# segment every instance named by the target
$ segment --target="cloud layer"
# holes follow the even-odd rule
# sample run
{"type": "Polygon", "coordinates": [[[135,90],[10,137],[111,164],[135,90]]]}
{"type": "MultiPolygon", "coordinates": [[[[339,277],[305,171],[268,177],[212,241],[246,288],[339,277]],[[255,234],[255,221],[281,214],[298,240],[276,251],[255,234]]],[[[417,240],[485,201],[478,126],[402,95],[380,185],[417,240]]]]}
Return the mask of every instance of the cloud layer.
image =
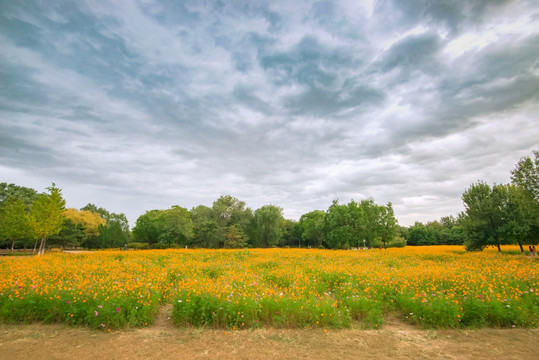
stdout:
{"type": "Polygon", "coordinates": [[[539,5],[534,1],[380,1],[260,2],[142,1],[80,2],[56,4],[21,1],[0,3],[0,180],[42,189],[53,181],[63,189],[69,206],[80,207],[91,201],[114,212],[125,212],[132,223],[146,210],[178,204],[188,208],[200,204],[210,205],[220,194],[233,194],[254,208],[270,203],[282,206],[287,217],[297,219],[302,214],[315,209],[326,209],[335,198],[345,201],[373,196],[378,203],[393,202],[399,223],[406,225],[460,212],[462,191],[474,181],[505,182],[517,161],[539,145],[539,5]]]}

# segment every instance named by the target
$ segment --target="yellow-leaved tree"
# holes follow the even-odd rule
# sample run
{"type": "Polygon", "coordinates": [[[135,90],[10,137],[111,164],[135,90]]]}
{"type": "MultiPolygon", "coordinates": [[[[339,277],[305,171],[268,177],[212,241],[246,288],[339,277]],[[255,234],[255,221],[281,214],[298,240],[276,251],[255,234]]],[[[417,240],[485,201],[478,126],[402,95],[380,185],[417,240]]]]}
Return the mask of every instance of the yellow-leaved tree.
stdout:
{"type": "Polygon", "coordinates": [[[95,237],[99,235],[99,226],[105,226],[106,220],[102,218],[100,214],[87,210],[79,211],[73,208],[69,208],[64,211],[63,215],[68,219],[70,219],[73,223],[82,225],[84,229],[83,231],[87,237],[95,237]]]}

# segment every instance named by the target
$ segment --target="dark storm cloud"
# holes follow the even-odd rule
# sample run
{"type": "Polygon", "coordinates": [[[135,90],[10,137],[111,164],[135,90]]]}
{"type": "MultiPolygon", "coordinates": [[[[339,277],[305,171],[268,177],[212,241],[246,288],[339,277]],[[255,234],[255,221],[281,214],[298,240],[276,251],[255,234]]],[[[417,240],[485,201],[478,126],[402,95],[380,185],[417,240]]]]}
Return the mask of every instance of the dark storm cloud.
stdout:
{"type": "Polygon", "coordinates": [[[478,23],[483,22],[488,11],[493,9],[500,8],[509,3],[519,1],[507,0],[443,0],[435,1],[425,0],[409,1],[389,0],[375,1],[375,13],[383,19],[391,19],[393,24],[397,29],[419,23],[437,26],[441,25],[453,32],[457,32],[462,31],[465,26],[471,23],[478,23]]]}
{"type": "Polygon", "coordinates": [[[344,201],[372,196],[379,202],[393,201],[400,222],[407,223],[458,212],[462,190],[480,176],[489,175],[488,181],[507,182],[512,165],[536,146],[539,84],[539,30],[533,17],[539,10],[531,1],[415,1],[223,2],[127,0],[120,2],[37,3],[30,1],[0,3],[0,169],[10,178],[1,180],[43,187],[55,180],[77,207],[90,201],[128,215],[132,223],[145,210],[179,204],[183,206],[208,205],[220,195],[229,192],[256,208],[270,202],[284,207],[286,216],[296,217],[315,208],[324,209],[336,198],[344,201]]]}

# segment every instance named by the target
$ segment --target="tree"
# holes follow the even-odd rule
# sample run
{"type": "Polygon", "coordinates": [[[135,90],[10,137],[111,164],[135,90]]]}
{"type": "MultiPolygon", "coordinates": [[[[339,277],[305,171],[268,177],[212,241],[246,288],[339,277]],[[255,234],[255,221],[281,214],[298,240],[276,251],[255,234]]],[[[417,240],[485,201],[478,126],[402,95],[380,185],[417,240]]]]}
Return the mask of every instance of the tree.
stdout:
{"type": "Polygon", "coordinates": [[[511,171],[511,178],[513,183],[520,186],[531,193],[536,202],[539,202],[539,150],[534,150],[533,152],[534,158],[529,157],[525,157],[521,158],[517,164],[515,169],[511,171]]]}
{"type": "Polygon", "coordinates": [[[391,203],[388,203],[385,207],[381,206],[379,207],[380,213],[379,211],[380,217],[379,228],[380,236],[385,248],[387,248],[387,243],[393,240],[397,233],[398,228],[397,227],[397,221],[395,218],[393,209],[391,203]]]}
{"type": "Polygon", "coordinates": [[[196,206],[190,211],[193,223],[193,246],[207,248],[219,248],[220,236],[220,232],[213,209],[203,205],[196,206]]]}
{"type": "Polygon", "coordinates": [[[516,243],[520,246],[521,253],[524,253],[523,242],[532,243],[537,243],[539,232],[539,205],[533,198],[528,191],[517,185],[501,185],[501,190],[504,194],[504,201],[501,209],[503,213],[503,223],[500,230],[501,235],[507,240],[512,243],[516,243]]]}
{"type": "Polygon", "coordinates": [[[248,233],[251,222],[253,218],[253,214],[251,209],[246,207],[245,203],[230,195],[221,195],[212,205],[212,216],[217,224],[218,232],[218,241],[219,247],[222,247],[224,243],[228,229],[231,225],[235,225],[245,233],[248,233]]]}
{"type": "Polygon", "coordinates": [[[100,225],[98,228],[99,235],[87,244],[93,247],[109,247],[118,248],[129,242],[131,237],[129,229],[129,223],[124,213],[112,213],[103,208],[95,206],[97,205],[90,203],[79,210],[84,211],[90,211],[93,213],[98,213],[106,221],[106,225],[100,225]]]}
{"type": "MultiPolygon", "coordinates": [[[[358,239],[361,237],[366,240],[366,244],[370,247],[374,246],[376,239],[382,234],[382,222],[383,212],[386,211],[384,207],[376,204],[372,198],[371,198],[360,201],[358,208],[359,208],[358,227],[358,239]]],[[[390,221],[390,222],[394,220],[394,216],[388,214],[388,218],[384,220],[390,221]],[[391,216],[393,216],[393,220],[389,220],[391,216]]],[[[394,225],[388,224],[388,235],[389,237],[391,229],[394,225]]]]}
{"type": "Polygon", "coordinates": [[[87,210],[83,210],[79,211],[73,208],[69,208],[64,211],[64,216],[68,219],[70,219],[73,223],[82,225],[84,229],[85,234],[89,237],[97,237],[99,234],[99,226],[105,226],[106,220],[98,213],[87,210]]]}
{"type": "Polygon", "coordinates": [[[296,246],[301,247],[302,232],[302,228],[299,222],[285,218],[284,222],[283,231],[282,244],[285,246],[294,247],[296,246]]]}
{"type": "Polygon", "coordinates": [[[417,222],[408,228],[406,241],[408,245],[433,245],[435,240],[432,234],[422,222],[417,222]]]}
{"type": "Polygon", "coordinates": [[[0,184],[0,205],[9,198],[18,199],[22,200],[26,207],[27,212],[33,203],[37,196],[37,192],[33,189],[27,187],[19,186],[12,184],[7,184],[5,181],[0,184]]]}
{"type": "Polygon", "coordinates": [[[301,238],[304,240],[305,244],[309,246],[314,244],[319,247],[323,245],[322,244],[324,233],[324,224],[325,212],[320,210],[315,210],[301,216],[299,222],[302,230],[301,238]]]}
{"type": "Polygon", "coordinates": [[[283,232],[282,226],[284,219],[282,215],[282,209],[274,205],[265,205],[255,211],[253,221],[253,229],[254,231],[252,240],[255,246],[270,247],[279,245],[282,238],[283,232]]]}
{"type": "Polygon", "coordinates": [[[133,229],[133,235],[136,241],[142,242],[146,242],[150,245],[158,243],[160,231],[159,226],[159,222],[160,210],[151,210],[140,216],[139,216],[133,229]]]}
{"type": "Polygon", "coordinates": [[[148,211],[137,219],[136,224],[133,230],[133,235],[137,241],[147,242],[151,245],[156,245],[160,247],[170,247],[173,243],[175,246],[182,245],[187,245],[193,234],[193,224],[191,219],[191,215],[185,208],[175,205],[171,209],[163,210],[154,210],[148,211]]]}
{"type": "Polygon", "coordinates": [[[33,236],[33,232],[30,223],[26,210],[26,203],[20,198],[10,197],[4,201],[0,207],[0,238],[11,241],[11,250],[13,253],[16,240],[29,238],[33,236]]]}
{"type": "Polygon", "coordinates": [[[187,245],[193,234],[193,224],[191,218],[191,214],[184,208],[176,205],[169,209],[161,211],[158,218],[159,235],[158,236],[159,242],[162,246],[169,247],[173,244],[177,247],[178,245],[183,246],[187,245]]]}
{"type": "Polygon", "coordinates": [[[225,248],[243,248],[247,245],[247,241],[246,236],[240,228],[236,225],[232,225],[228,228],[226,238],[224,245],[225,248]]]}
{"type": "Polygon", "coordinates": [[[60,232],[62,228],[65,219],[64,214],[65,201],[62,197],[61,193],[61,189],[57,188],[54,183],[48,188],[49,194],[44,193],[38,195],[32,205],[30,213],[30,223],[35,235],[40,242],[38,251],[38,255],[43,255],[45,250],[46,242],[47,238],[60,232]]]}
{"type": "Polygon", "coordinates": [[[495,185],[491,188],[488,184],[482,182],[475,183],[463,193],[462,197],[465,207],[464,224],[464,228],[468,235],[465,245],[468,250],[482,250],[485,246],[493,245],[497,247],[500,253],[503,239],[502,234],[503,218],[504,219],[503,207],[506,200],[506,192],[503,185],[495,185]]]}
{"type": "MultiPolygon", "coordinates": [[[[64,221],[63,227],[60,232],[56,235],[52,235],[49,239],[49,244],[60,245],[63,249],[76,247],[82,245],[87,237],[84,230],[84,226],[80,223],[75,223],[69,218],[64,221]]],[[[97,247],[96,245],[91,247],[97,247]]]]}
{"type": "Polygon", "coordinates": [[[354,240],[359,241],[359,239],[353,235],[355,235],[352,219],[349,206],[339,204],[338,200],[334,200],[332,204],[328,209],[324,218],[324,231],[326,243],[329,248],[342,249],[350,247],[354,240]]]}

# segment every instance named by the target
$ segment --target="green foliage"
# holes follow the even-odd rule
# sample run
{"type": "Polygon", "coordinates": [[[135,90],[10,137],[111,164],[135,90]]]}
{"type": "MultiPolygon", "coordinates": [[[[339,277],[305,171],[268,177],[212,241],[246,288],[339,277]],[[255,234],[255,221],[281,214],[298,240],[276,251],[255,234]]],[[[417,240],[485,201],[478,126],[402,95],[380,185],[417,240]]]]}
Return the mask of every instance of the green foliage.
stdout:
{"type": "Polygon", "coordinates": [[[49,245],[57,245],[63,248],[74,248],[80,246],[86,238],[83,225],[82,224],[73,222],[71,219],[66,219],[60,232],[56,235],[54,235],[49,238],[49,245]]]}
{"type": "Polygon", "coordinates": [[[301,216],[299,223],[303,231],[301,237],[307,246],[321,246],[324,236],[324,224],[325,212],[320,210],[315,210],[301,216]]]}
{"type": "Polygon", "coordinates": [[[253,243],[262,247],[271,247],[280,245],[283,234],[282,225],[284,221],[282,214],[282,209],[273,205],[265,205],[255,211],[253,221],[254,233],[252,237],[253,243]]]}
{"type": "Polygon", "coordinates": [[[95,206],[97,205],[90,203],[79,210],[84,211],[90,211],[94,213],[98,213],[106,222],[104,226],[99,226],[98,230],[99,234],[96,238],[87,239],[82,245],[92,248],[120,248],[131,241],[131,237],[129,229],[129,223],[124,213],[112,213],[103,208],[95,206]]]}
{"type": "Polygon", "coordinates": [[[511,171],[511,178],[513,183],[520,186],[527,191],[531,193],[536,202],[539,202],[539,150],[533,150],[533,159],[530,157],[525,157],[521,159],[517,164],[515,169],[511,171]]]}
{"type": "Polygon", "coordinates": [[[224,245],[225,248],[244,248],[247,244],[247,240],[246,236],[240,228],[236,225],[231,225],[228,229],[225,242],[224,245]]]}
{"type": "Polygon", "coordinates": [[[537,241],[537,236],[539,207],[526,191],[515,185],[495,185],[491,188],[487,183],[480,182],[467,189],[463,195],[463,201],[465,205],[465,213],[463,217],[463,227],[467,234],[467,239],[465,243],[466,248],[471,251],[480,250],[490,245],[497,246],[499,251],[501,244],[518,243],[523,253],[522,240],[533,243],[537,241]]]}
{"type": "Polygon", "coordinates": [[[379,245],[378,240],[385,248],[397,236],[398,228],[391,202],[384,206],[376,204],[373,199],[366,199],[359,203],[352,201],[346,205],[341,205],[335,200],[326,213],[324,219],[324,233],[326,244],[329,248],[344,249],[352,247],[360,248],[365,245],[371,247],[379,245]]]}
{"type": "Polygon", "coordinates": [[[0,206],[7,200],[10,198],[24,202],[26,211],[29,211],[32,204],[35,200],[37,196],[37,192],[33,189],[13,184],[7,184],[5,181],[0,184],[0,206]]]}
{"type": "Polygon", "coordinates": [[[11,249],[13,251],[16,240],[29,238],[33,237],[33,232],[26,209],[26,205],[21,198],[10,197],[4,201],[0,206],[0,239],[10,241],[11,249]]]}
{"type": "Polygon", "coordinates": [[[159,248],[164,248],[173,246],[177,247],[179,246],[183,247],[189,243],[193,235],[193,224],[190,213],[184,208],[178,206],[174,206],[170,209],[166,210],[154,210],[148,211],[137,219],[133,232],[134,237],[137,242],[145,242],[149,243],[150,247],[159,248]]]}
{"type": "Polygon", "coordinates": [[[302,228],[299,222],[293,220],[285,219],[284,221],[283,228],[282,245],[288,247],[301,247],[302,233],[302,228]]]}
{"type": "Polygon", "coordinates": [[[34,202],[33,202],[30,213],[30,224],[36,237],[41,240],[38,252],[38,255],[42,255],[45,250],[46,242],[47,238],[60,232],[63,226],[65,218],[63,214],[65,207],[65,201],[62,197],[60,189],[53,183],[51,187],[47,188],[50,194],[39,194],[34,202]]]}

